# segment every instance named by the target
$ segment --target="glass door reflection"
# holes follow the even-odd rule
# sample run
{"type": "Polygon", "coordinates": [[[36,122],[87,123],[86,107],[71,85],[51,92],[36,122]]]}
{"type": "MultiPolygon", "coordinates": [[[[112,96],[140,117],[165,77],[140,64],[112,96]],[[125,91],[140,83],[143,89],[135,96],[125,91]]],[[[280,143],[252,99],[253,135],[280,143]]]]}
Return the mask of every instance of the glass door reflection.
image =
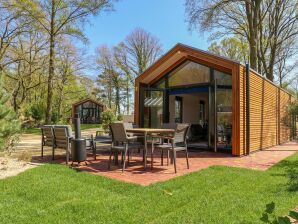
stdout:
{"type": "Polygon", "coordinates": [[[144,95],[142,104],[144,109],[143,114],[143,122],[142,126],[145,127],[155,128],[159,128],[163,122],[164,110],[164,92],[163,90],[151,89],[146,89],[148,90],[144,90],[144,95]]]}

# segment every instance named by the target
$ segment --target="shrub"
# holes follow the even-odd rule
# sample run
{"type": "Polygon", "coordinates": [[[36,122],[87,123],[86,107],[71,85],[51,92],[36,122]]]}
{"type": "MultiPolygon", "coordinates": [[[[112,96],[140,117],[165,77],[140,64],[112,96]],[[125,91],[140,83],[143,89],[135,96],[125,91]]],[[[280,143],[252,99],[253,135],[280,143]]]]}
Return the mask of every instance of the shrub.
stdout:
{"type": "Polygon", "coordinates": [[[120,121],[124,120],[123,119],[123,115],[122,114],[118,114],[117,116],[117,120],[120,121]]]}
{"type": "Polygon", "coordinates": [[[8,104],[9,97],[7,93],[4,90],[2,86],[2,78],[0,73],[0,150],[3,151],[3,150],[10,151],[12,150],[18,140],[18,134],[20,131],[20,123],[16,115],[12,109],[8,104]]]}
{"type": "Polygon", "coordinates": [[[29,114],[34,120],[39,121],[43,120],[45,115],[45,108],[43,104],[44,103],[39,102],[37,103],[35,103],[31,105],[28,112],[26,113],[29,114]]]}
{"type": "Polygon", "coordinates": [[[294,211],[290,211],[288,215],[286,216],[281,216],[277,217],[277,216],[275,213],[275,203],[273,202],[270,203],[266,205],[266,210],[264,211],[260,220],[265,223],[276,224],[286,224],[297,223],[293,220],[298,221],[298,212],[294,211]],[[291,220],[292,218],[292,222],[291,220]]]}
{"type": "Polygon", "coordinates": [[[114,113],[111,109],[108,109],[101,113],[102,128],[107,132],[109,129],[109,125],[114,122],[116,121],[116,117],[114,113]]]}
{"type": "Polygon", "coordinates": [[[55,124],[59,122],[61,118],[58,113],[59,112],[54,111],[53,110],[51,119],[52,123],[54,123],[55,124]]]}

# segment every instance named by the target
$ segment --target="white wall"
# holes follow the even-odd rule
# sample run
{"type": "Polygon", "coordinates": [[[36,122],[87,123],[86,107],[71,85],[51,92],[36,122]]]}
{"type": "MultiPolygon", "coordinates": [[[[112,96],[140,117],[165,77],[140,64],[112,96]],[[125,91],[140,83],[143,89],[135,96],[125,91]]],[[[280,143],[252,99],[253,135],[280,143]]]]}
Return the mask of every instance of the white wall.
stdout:
{"type": "Polygon", "coordinates": [[[192,93],[190,94],[184,94],[170,95],[169,98],[169,105],[170,119],[170,123],[174,123],[175,121],[175,96],[177,96],[182,97],[183,107],[183,122],[188,123],[199,123],[199,105],[201,100],[205,101],[205,116],[207,120],[208,118],[208,93],[192,93]]]}

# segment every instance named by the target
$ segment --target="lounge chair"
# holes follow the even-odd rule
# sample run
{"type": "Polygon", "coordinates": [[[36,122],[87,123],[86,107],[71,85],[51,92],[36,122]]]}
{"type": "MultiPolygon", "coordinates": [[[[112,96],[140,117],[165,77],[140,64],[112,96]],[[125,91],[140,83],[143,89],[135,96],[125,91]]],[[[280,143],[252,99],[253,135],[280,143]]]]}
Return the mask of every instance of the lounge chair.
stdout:
{"type": "Polygon", "coordinates": [[[53,126],[47,125],[41,127],[42,136],[41,143],[41,157],[43,157],[44,153],[44,147],[47,146],[52,148],[52,157],[54,160],[54,156],[55,140],[54,132],[53,130],[53,126]]]}
{"type": "MultiPolygon", "coordinates": [[[[67,165],[69,161],[69,157],[71,153],[70,150],[70,141],[72,138],[73,137],[72,134],[71,126],[67,125],[55,125],[54,128],[55,142],[56,148],[61,148],[66,150],[66,163],[67,165]]],[[[55,149],[53,151],[53,158],[54,160],[55,149]]]]}

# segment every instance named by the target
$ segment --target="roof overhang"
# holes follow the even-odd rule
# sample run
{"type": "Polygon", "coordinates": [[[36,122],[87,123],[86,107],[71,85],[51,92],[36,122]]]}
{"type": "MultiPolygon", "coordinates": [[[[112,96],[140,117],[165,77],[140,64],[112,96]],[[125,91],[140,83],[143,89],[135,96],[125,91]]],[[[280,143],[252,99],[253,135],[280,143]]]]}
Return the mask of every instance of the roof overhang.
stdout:
{"type": "Polygon", "coordinates": [[[165,54],[158,60],[146,70],[146,71],[136,78],[136,83],[150,84],[157,80],[166,74],[174,68],[185,61],[185,60],[189,60],[197,62],[207,66],[213,67],[222,71],[227,72],[231,71],[235,64],[239,65],[240,62],[216,55],[212,53],[195,48],[185,45],[178,43],[169,51],[165,54]]]}
{"type": "Polygon", "coordinates": [[[87,99],[84,99],[73,104],[72,106],[75,107],[89,101],[90,102],[92,102],[100,106],[104,107],[106,106],[102,103],[90,98],[85,98],[87,99]]]}

